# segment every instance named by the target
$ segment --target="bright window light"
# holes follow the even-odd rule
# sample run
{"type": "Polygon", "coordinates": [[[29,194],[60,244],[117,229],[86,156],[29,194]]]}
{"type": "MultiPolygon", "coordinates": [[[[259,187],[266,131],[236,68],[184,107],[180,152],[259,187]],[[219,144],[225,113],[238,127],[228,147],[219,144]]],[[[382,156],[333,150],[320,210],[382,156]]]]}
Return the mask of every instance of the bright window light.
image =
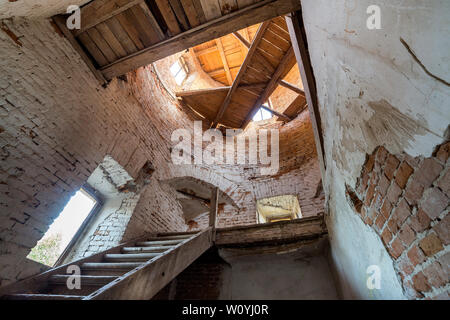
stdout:
{"type": "Polygon", "coordinates": [[[253,119],[253,121],[260,121],[270,119],[272,118],[272,113],[261,107],[254,116],[253,119]]]}
{"type": "Polygon", "coordinates": [[[63,210],[50,227],[44,236],[31,251],[27,258],[52,267],[63,252],[78,230],[89,214],[97,203],[96,199],[91,196],[85,190],[80,189],[69,201],[63,210]]]}
{"type": "Polygon", "coordinates": [[[170,68],[171,73],[175,79],[177,85],[181,85],[187,76],[187,74],[180,61],[181,60],[177,60],[170,68]]]}

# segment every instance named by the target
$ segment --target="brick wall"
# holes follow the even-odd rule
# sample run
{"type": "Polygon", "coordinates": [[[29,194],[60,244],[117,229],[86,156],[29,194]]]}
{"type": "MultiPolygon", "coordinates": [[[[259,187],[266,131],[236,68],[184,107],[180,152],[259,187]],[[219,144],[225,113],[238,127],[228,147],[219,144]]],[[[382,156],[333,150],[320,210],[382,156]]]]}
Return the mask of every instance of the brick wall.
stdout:
{"type": "MultiPolygon", "coordinates": [[[[49,20],[29,20],[16,18],[4,22],[8,32],[0,32],[0,123],[0,286],[21,279],[24,273],[21,269],[30,250],[44,234],[70,198],[85,182],[106,155],[111,155],[134,179],[145,162],[150,161],[156,170],[150,182],[142,193],[125,232],[125,238],[132,237],[151,231],[183,231],[187,228],[175,192],[162,181],[173,176],[170,160],[171,133],[179,127],[190,128],[195,116],[173,99],[160,82],[152,66],[145,67],[127,75],[126,80],[114,79],[105,87],[101,86],[67,40],[59,34],[49,20]],[[20,38],[19,44],[9,37],[10,33],[20,38]]],[[[300,201],[313,209],[309,212],[314,215],[314,209],[309,202],[317,187],[320,175],[314,166],[301,167],[314,160],[315,154],[309,150],[313,134],[305,131],[310,125],[306,114],[283,127],[281,136],[290,137],[293,141],[283,140],[281,165],[284,169],[281,175],[272,180],[255,176],[256,169],[245,166],[206,166],[188,169],[198,172],[194,175],[206,177],[214,172],[216,185],[233,197],[239,198],[240,209],[226,208],[219,218],[219,224],[223,226],[255,223],[254,201],[260,195],[298,194],[306,198],[300,201]]],[[[320,199],[315,206],[321,211],[320,199]]]]}
{"type": "Polygon", "coordinates": [[[449,216],[450,178],[449,161],[450,141],[437,147],[433,156],[429,158],[413,158],[406,154],[391,154],[382,146],[378,147],[372,154],[368,156],[357,184],[355,193],[347,185],[347,195],[355,210],[360,216],[364,223],[372,227],[379,236],[393,260],[395,269],[400,279],[407,297],[412,298],[418,298],[449,299],[450,284],[448,279],[450,262],[449,241],[450,220],[449,216]]]}
{"type": "MultiPolygon", "coordinates": [[[[21,45],[16,44],[6,33],[0,31],[0,74],[0,205],[0,286],[22,278],[24,262],[30,250],[42,236],[76,190],[84,183],[106,154],[110,155],[134,177],[148,159],[162,174],[167,169],[168,143],[161,136],[151,118],[142,112],[142,106],[133,96],[126,81],[113,80],[106,88],[102,88],[68,42],[58,34],[48,20],[36,21],[15,19],[5,22],[10,31],[20,38],[21,45]]],[[[186,228],[181,215],[181,210],[170,191],[162,189],[158,181],[151,180],[135,209],[138,216],[151,214],[153,219],[146,221],[146,229],[182,230],[186,228]],[[158,204],[149,206],[148,201],[158,204]]],[[[173,103],[167,100],[157,106],[161,108],[174,108],[173,103]]],[[[185,115],[180,111],[168,113],[180,118],[185,115]]]]}

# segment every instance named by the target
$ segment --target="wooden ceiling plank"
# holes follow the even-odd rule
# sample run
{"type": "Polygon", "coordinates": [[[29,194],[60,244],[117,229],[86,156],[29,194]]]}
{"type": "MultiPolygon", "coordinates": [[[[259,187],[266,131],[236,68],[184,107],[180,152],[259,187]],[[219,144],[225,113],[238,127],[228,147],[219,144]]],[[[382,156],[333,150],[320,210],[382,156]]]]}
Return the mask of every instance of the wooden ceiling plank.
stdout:
{"type": "Polygon", "coordinates": [[[108,64],[108,60],[107,59],[91,38],[87,32],[86,32],[79,35],[78,39],[81,43],[87,50],[88,52],[93,58],[97,64],[101,66],[104,65],[108,64]]]}
{"type": "Polygon", "coordinates": [[[232,33],[247,49],[250,48],[250,42],[249,42],[237,31],[232,33]]]}
{"type": "Polygon", "coordinates": [[[101,23],[96,26],[96,27],[102,36],[106,41],[109,45],[116,55],[119,58],[127,55],[126,51],[122,46],[120,42],[115,36],[106,23],[101,23]]]}
{"type": "Polygon", "coordinates": [[[301,8],[300,2],[296,0],[263,0],[252,5],[240,10],[206,23],[145,49],[139,51],[101,68],[102,72],[106,79],[111,79],[163,58],[186,49],[217,38],[248,26],[252,26],[256,23],[297,10],[301,8]]]}
{"type": "Polygon", "coordinates": [[[217,45],[198,51],[195,51],[195,54],[198,56],[205,55],[210,53],[217,52],[218,50],[218,49],[217,45]]]}
{"type": "Polygon", "coordinates": [[[112,19],[109,19],[105,22],[118,40],[124,48],[128,54],[134,53],[138,50],[136,46],[132,40],[130,38],[120,23],[118,19],[114,18],[110,18],[112,19]]]}
{"type": "Polygon", "coordinates": [[[141,39],[146,47],[156,43],[160,41],[159,37],[156,32],[152,27],[147,19],[147,17],[143,11],[140,6],[135,6],[125,12],[124,14],[128,15],[130,20],[133,19],[135,26],[139,33],[141,39]]]}
{"type": "MultiPolygon", "coordinates": [[[[66,19],[62,16],[56,16],[52,19],[59,28],[66,38],[80,55],[82,59],[102,85],[107,82],[100,71],[96,69],[91,60],[81,46],[77,40],[66,26],[66,19]]],[[[88,37],[88,36],[85,32],[85,36],[88,37]]],[[[91,41],[92,45],[95,45],[92,43],[91,41]]],[[[81,43],[82,42],[80,38],[81,43]]],[[[105,61],[106,63],[106,58],[105,61]]],[[[89,48],[88,49],[89,52],[89,48]]]]}
{"type": "Polygon", "coordinates": [[[201,0],[192,0],[192,2],[195,8],[197,15],[198,18],[201,25],[207,21],[201,4],[201,0]]]}
{"type": "Polygon", "coordinates": [[[148,21],[149,21],[157,35],[160,41],[164,40],[166,38],[158,22],[153,14],[150,9],[145,2],[141,2],[139,6],[140,6],[146,16],[148,21]]]}
{"type": "Polygon", "coordinates": [[[184,30],[186,30],[190,29],[190,27],[182,5],[180,1],[181,0],[169,0],[171,6],[178,20],[182,26],[184,30]]]}
{"type": "Polygon", "coordinates": [[[130,38],[138,49],[140,50],[144,48],[144,45],[141,40],[138,32],[132,23],[128,20],[127,16],[123,13],[118,14],[115,18],[117,18],[123,28],[127,33],[130,38]]]}
{"type": "Polygon", "coordinates": [[[226,55],[225,54],[223,46],[222,41],[219,37],[216,41],[217,46],[221,59],[223,65],[225,70],[228,83],[230,86],[233,82],[233,78],[232,78],[229,66],[226,55]]]}
{"type": "MultiPolygon", "coordinates": [[[[271,72],[275,71],[274,70],[274,66],[267,60],[265,56],[260,53],[260,51],[256,51],[255,58],[271,72]]],[[[238,32],[234,32],[233,35],[240,41],[243,46],[244,47],[248,49],[250,47],[250,43],[238,32]]]]}
{"type": "Polygon", "coordinates": [[[205,16],[207,21],[209,21],[213,20],[222,16],[222,15],[220,7],[218,0],[200,0],[205,16]]]}
{"type": "Polygon", "coordinates": [[[105,57],[108,61],[110,63],[118,59],[118,58],[114,52],[98,30],[97,26],[87,30],[87,32],[90,37],[101,51],[105,57]]]}
{"type": "Polygon", "coordinates": [[[295,117],[302,112],[307,108],[307,103],[305,97],[298,95],[288,106],[283,112],[283,114],[291,117],[295,117]]]}
{"type": "Polygon", "coordinates": [[[163,18],[166,23],[170,33],[173,36],[181,33],[181,29],[177,21],[175,14],[172,9],[170,5],[169,0],[155,0],[156,3],[163,17],[163,18]]]}
{"type": "Polygon", "coordinates": [[[95,26],[100,23],[105,21],[130,8],[144,1],[145,0],[95,0],[86,5],[81,8],[80,12],[82,19],[81,29],[74,32],[76,37],[77,36],[87,30],[95,26]]]}
{"type": "Polygon", "coordinates": [[[284,56],[277,68],[266,88],[260,97],[256,102],[247,116],[242,125],[242,128],[245,129],[250,122],[254,115],[257,111],[270,96],[278,85],[278,80],[284,77],[295,64],[295,55],[292,45],[291,47],[284,56]]]}
{"type": "Polygon", "coordinates": [[[199,25],[200,25],[200,21],[198,17],[198,16],[193,0],[181,0],[181,3],[182,5],[191,27],[195,27],[199,25]]]}
{"type": "Polygon", "coordinates": [[[297,93],[298,94],[303,96],[304,98],[305,96],[305,92],[301,89],[294,85],[286,81],[281,79],[278,83],[280,85],[297,93]]]}
{"type": "Polygon", "coordinates": [[[247,68],[250,63],[255,52],[260,43],[267,28],[271,21],[266,21],[261,24],[259,28],[256,36],[253,41],[246,57],[232,85],[232,87],[228,93],[223,104],[219,110],[213,124],[214,128],[217,125],[227,108],[229,104],[234,93],[238,87],[242,78],[246,72],[247,68]]]}

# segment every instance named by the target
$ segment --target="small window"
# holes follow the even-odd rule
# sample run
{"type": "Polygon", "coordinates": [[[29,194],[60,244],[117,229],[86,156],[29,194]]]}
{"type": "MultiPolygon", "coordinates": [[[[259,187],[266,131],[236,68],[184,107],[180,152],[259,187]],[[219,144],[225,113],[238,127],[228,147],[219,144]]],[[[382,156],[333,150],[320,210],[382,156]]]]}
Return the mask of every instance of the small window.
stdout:
{"type": "Polygon", "coordinates": [[[297,196],[293,195],[282,195],[284,196],[279,196],[257,200],[257,215],[259,223],[268,223],[280,221],[297,219],[302,217],[301,211],[299,203],[297,196]]]}
{"type": "Polygon", "coordinates": [[[258,121],[267,120],[272,118],[272,113],[268,111],[262,107],[261,107],[255,115],[254,114],[253,121],[258,121]]]}
{"type": "Polygon", "coordinates": [[[170,70],[173,77],[174,77],[177,84],[177,85],[181,85],[186,78],[187,76],[187,69],[183,60],[180,57],[170,68],[170,70]]]}
{"type": "Polygon", "coordinates": [[[95,208],[98,201],[93,195],[82,188],[71,198],[63,210],[50,227],[43,237],[31,251],[27,258],[49,266],[53,266],[77,233],[85,220],[95,208]]]}

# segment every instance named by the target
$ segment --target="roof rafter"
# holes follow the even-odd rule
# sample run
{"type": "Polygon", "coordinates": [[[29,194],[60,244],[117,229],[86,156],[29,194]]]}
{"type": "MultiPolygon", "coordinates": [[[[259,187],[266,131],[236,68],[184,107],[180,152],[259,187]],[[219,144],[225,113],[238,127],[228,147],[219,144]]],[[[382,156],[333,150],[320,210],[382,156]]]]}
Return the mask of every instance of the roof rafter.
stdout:
{"type": "Polygon", "coordinates": [[[255,54],[257,48],[262,39],[264,34],[268,27],[271,21],[266,21],[261,24],[253,41],[251,45],[247,55],[243,63],[240,68],[238,73],[225,99],[214,120],[212,127],[216,127],[230,103],[233,95],[236,91],[254,54],[255,54]]]}
{"type": "Polygon", "coordinates": [[[273,75],[272,78],[259,98],[255,103],[243,123],[241,128],[245,129],[250,122],[256,112],[271,95],[278,85],[279,80],[283,78],[291,69],[296,63],[294,50],[292,46],[291,46],[284,56],[273,75]]]}

